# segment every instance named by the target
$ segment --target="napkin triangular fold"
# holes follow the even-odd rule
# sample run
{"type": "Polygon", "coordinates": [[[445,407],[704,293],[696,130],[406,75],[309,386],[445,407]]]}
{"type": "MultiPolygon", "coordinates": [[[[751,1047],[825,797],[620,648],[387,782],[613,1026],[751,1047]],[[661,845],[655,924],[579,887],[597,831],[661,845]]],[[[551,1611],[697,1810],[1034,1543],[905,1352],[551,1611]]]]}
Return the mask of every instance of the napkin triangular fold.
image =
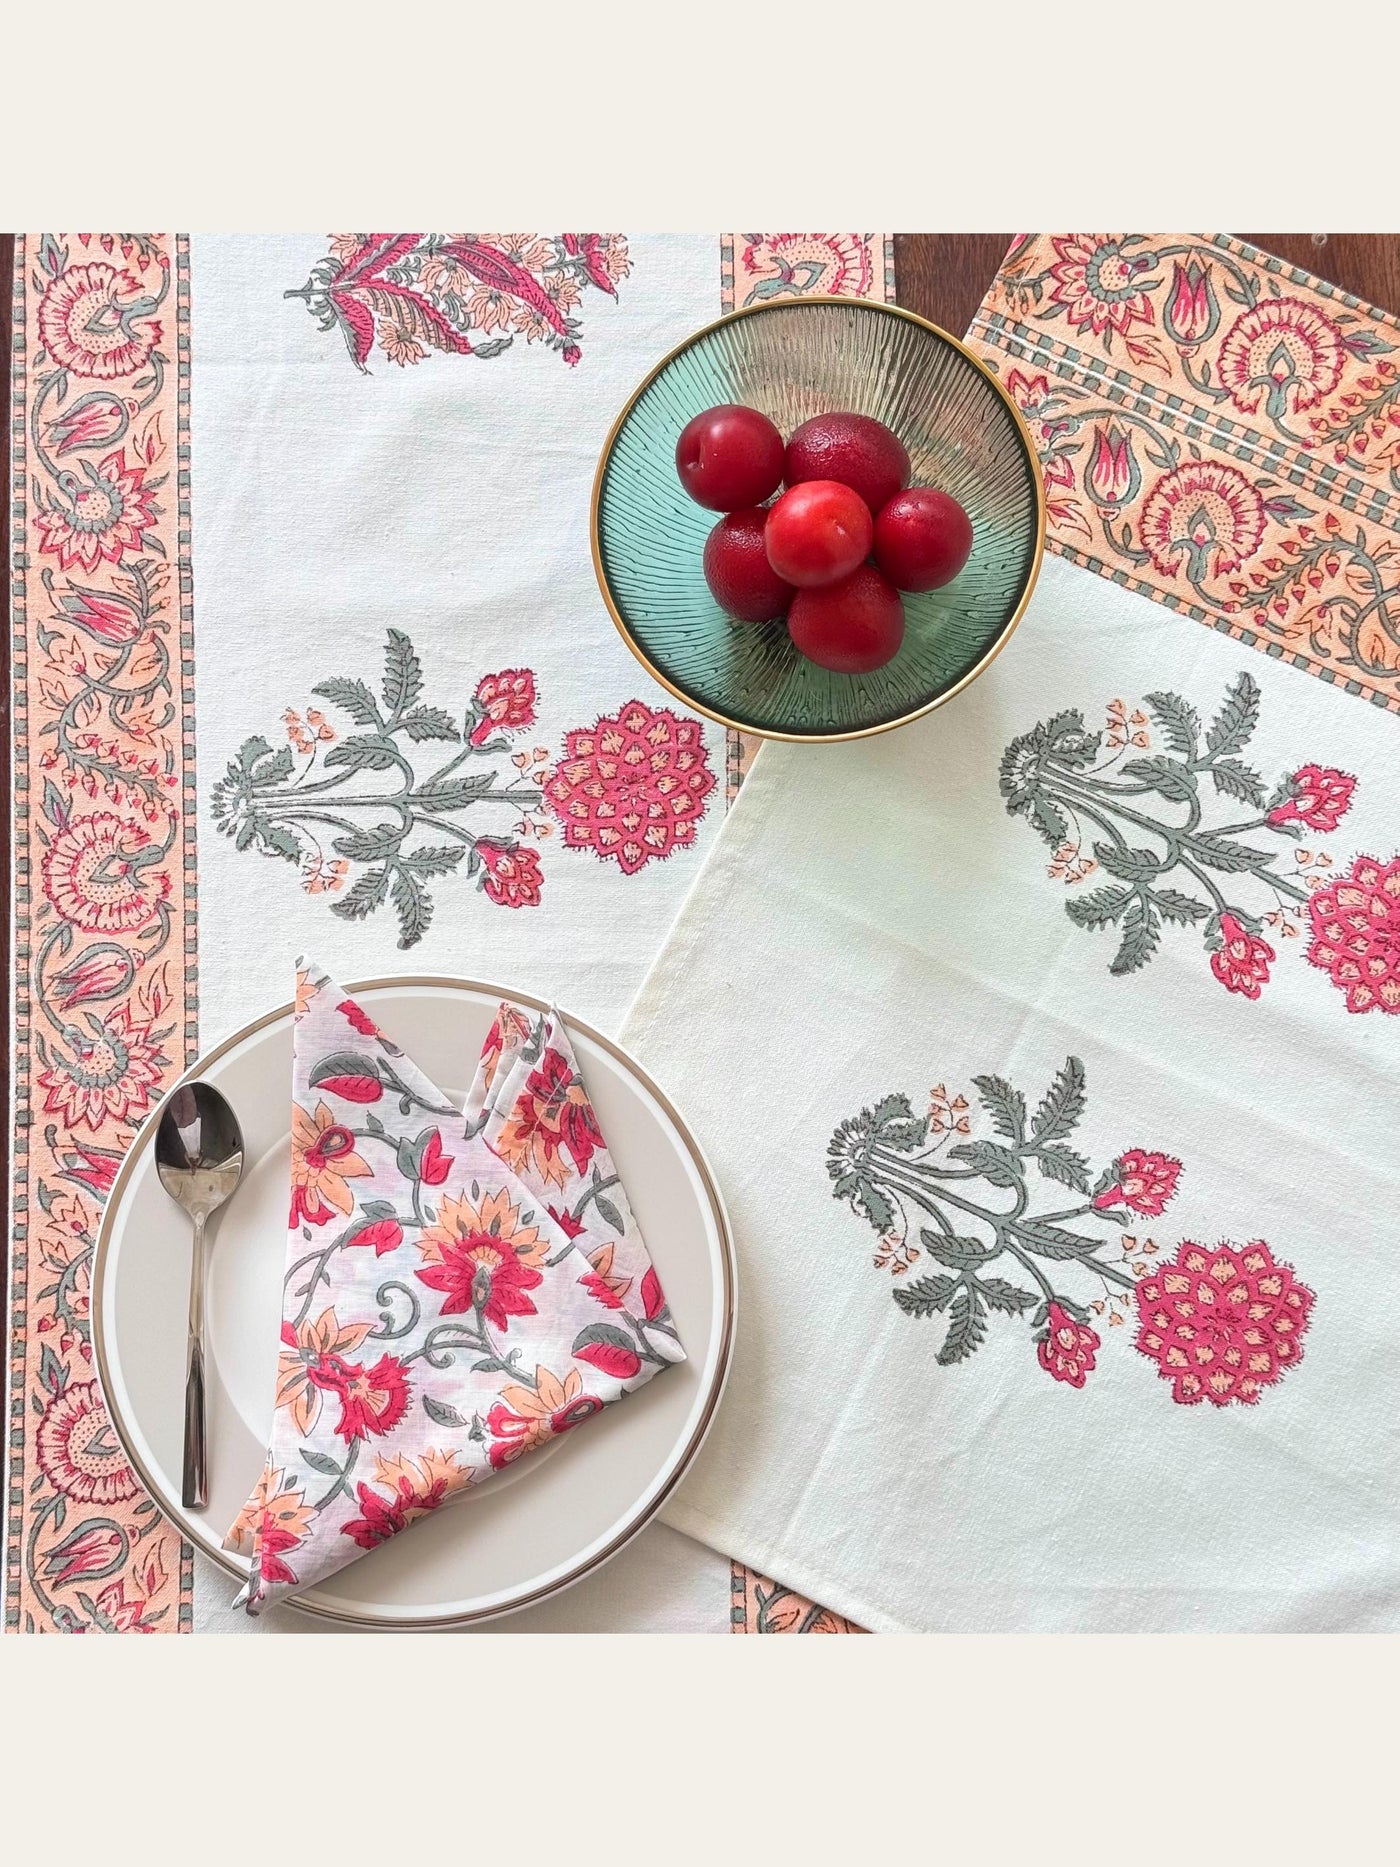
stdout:
{"type": "Polygon", "coordinates": [[[486,1039],[464,1114],[377,1026],[365,1010],[317,966],[299,962],[294,1023],[290,1214],[279,1363],[268,1461],[256,1488],[225,1538],[225,1547],[252,1557],[250,1578],[238,1600],[251,1612],[317,1582],[601,1410],[684,1356],[653,1265],[602,1134],[562,1018],[502,1004],[486,1039]]]}

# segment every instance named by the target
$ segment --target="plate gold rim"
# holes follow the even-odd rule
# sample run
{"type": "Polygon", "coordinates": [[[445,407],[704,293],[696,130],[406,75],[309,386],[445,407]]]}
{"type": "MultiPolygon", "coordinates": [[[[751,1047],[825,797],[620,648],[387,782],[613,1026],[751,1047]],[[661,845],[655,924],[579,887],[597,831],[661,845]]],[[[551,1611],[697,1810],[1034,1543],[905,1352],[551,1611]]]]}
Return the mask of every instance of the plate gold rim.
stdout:
{"type": "MultiPolygon", "coordinates": [[[[331,1622],[402,1632],[466,1627],[501,1618],[561,1593],[610,1560],[652,1521],[688,1470],[710,1429],[726,1384],[732,1358],[736,1316],[737,1267],[726,1211],[704,1153],[671,1100],[632,1056],[594,1026],[559,1009],[568,1026],[604,1050],[652,1095],[673,1125],[700,1178],[720,1242],[723,1304],[718,1356],[704,1408],[668,1480],[649,1503],[604,1548],[555,1581],[529,1591],[506,1605],[448,1615],[417,1615],[406,1618],[338,1611],[305,1599],[286,1597],[286,1606],[331,1622]]],[[[129,1148],[105,1205],[94,1250],[91,1283],[104,1300],[94,1303],[91,1320],[96,1369],[103,1399],[126,1458],[166,1521],[234,1580],[246,1581],[246,1566],[217,1545],[191,1534],[190,1525],[165,1507],[158,1486],[137,1450],[121,1410],[113,1402],[107,1351],[104,1274],[117,1215],[136,1164],[153,1141],[164,1106],[177,1089],[200,1076],[242,1042],[293,1014],[294,1001],[288,1001],[240,1027],[186,1068],[155,1105],[129,1148]]],[[[352,994],[399,987],[432,988],[487,994],[547,1013],[552,1005],[534,994],[452,975],[387,975],[345,983],[352,994]]]]}
{"type": "Polygon", "coordinates": [[[595,471],[590,503],[590,547],[597,584],[614,625],[628,649],[658,684],[689,708],[733,731],[776,742],[811,745],[843,743],[888,732],[924,717],[956,697],[992,664],[1015,632],[1033,594],[1044,560],[1047,523],[1045,490],[1037,450],[1021,410],[986,363],[962,341],[924,317],[901,306],[870,299],[827,294],[814,294],[768,301],[734,310],[698,328],[663,356],[629,396],[608,430],[595,471]],[[956,350],[988,382],[1012,418],[1027,456],[1035,498],[1036,529],[1029,573],[1019,601],[992,645],[973,667],[942,693],[895,719],[845,732],[797,733],[757,727],[701,703],[670,680],[638,643],[617,607],[604,569],[599,533],[599,516],[604,476],[617,437],[639,399],[677,356],[714,332],[746,318],[813,305],[839,305],[897,317],[924,329],[956,350]]]}

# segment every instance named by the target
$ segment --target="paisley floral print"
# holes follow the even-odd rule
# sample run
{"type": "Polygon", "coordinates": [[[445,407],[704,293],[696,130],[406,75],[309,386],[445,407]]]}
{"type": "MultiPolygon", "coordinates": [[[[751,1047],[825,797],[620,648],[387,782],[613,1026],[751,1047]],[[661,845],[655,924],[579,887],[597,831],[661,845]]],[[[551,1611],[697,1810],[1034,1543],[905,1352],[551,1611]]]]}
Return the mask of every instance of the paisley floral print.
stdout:
{"type": "Polygon", "coordinates": [[[504,1005],[493,1023],[463,1118],[355,1001],[311,963],[300,966],[293,1050],[292,1200],[271,1440],[261,1480],[226,1536],[226,1546],[250,1558],[243,1604],[254,1614],[280,1593],[314,1584],[534,1449],[563,1435],[684,1356],[664,1296],[608,1154],[568,1036],[554,1015],[535,1021],[504,1005]],[[502,1160],[501,1135],[519,1136],[518,1177],[502,1160]],[[541,1196],[558,1199],[558,1223],[541,1196]]]}
{"type": "Polygon", "coordinates": [[[971,339],[1022,409],[1042,458],[1051,549],[1352,691],[1400,711],[1400,323],[1228,236],[1087,234],[1018,237],[975,321],[971,339]]]}
{"type": "Polygon", "coordinates": [[[613,234],[409,234],[341,234],[332,237],[330,254],[315,265],[305,286],[286,291],[286,298],[301,300],[323,330],[339,329],[357,369],[366,372],[376,340],[382,357],[401,367],[420,363],[433,351],[478,359],[498,357],[518,338],[554,349],[569,366],[581,361],[581,321],[573,314],[586,293],[595,290],[615,299],[630,269],[626,239],[613,234]]]}

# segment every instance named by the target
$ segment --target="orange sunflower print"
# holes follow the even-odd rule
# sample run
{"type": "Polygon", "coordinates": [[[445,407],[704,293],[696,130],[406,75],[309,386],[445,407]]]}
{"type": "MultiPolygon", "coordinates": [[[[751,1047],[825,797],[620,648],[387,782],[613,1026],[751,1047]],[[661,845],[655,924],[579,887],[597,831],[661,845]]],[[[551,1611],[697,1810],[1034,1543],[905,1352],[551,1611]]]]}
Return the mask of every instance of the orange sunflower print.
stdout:
{"type": "Polygon", "coordinates": [[[342,1324],[330,1306],[313,1321],[305,1321],[294,1328],[289,1322],[282,1325],[283,1349],[279,1356],[275,1408],[290,1408],[292,1420],[303,1438],[311,1431],[322,1405],[322,1390],[310,1380],[310,1369],[332,1356],[344,1359],[358,1350],[370,1333],[371,1324],[342,1324]]]}
{"type": "Polygon", "coordinates": [[[354,1137],[348,1129],[337,1123],[330,1108],[322,1101],[312,1115],[294,1103],[292,1115],[292,1198],[289,1226],[305,1223],[321,1227],[337,1214],[348,1218],[355,1204],[347,1180],[372,1176],[373,1168],[354,1151],[354,1137]]]}

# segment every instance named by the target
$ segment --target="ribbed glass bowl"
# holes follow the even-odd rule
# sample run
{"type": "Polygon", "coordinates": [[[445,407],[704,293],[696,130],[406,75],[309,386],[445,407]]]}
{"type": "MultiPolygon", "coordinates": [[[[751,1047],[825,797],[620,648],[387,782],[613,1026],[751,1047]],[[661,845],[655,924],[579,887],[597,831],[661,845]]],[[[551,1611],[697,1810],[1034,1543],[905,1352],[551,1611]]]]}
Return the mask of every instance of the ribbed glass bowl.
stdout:
{"type": "Polygon", "coordinates": [[[1019,413],[994,378],[955,340],[912,313],[868,301],[812,297],[734,313],[704,328],[661,362],[626,405],[603,449],[593,493],[593,552],[601,590],[624,638],[656,678],[681,699],[722,723],[772,737],[822,741],[873,733],[914,718],[957,692],[995,655],[1019,617],[1037,574],[1045,537],[1040,471],[1019,413]],[[971,516],[974,538],[970,561],[956,580],[934,593],[904,596],[907,635],[896,659],[875,673],[856,676],[829,673],[796,653],[782,624],[733,623],[711,598],[702,573],[703,543],[719,516],[691,502],[678,482],[673,454],[681,429],[694,415],[719,403],[744,403],[765,412],[786,436],[807,418],[838,409],[876,417],[900,436],[912,459],[912,484],[934,484],[958,498],[971,516]]]}

